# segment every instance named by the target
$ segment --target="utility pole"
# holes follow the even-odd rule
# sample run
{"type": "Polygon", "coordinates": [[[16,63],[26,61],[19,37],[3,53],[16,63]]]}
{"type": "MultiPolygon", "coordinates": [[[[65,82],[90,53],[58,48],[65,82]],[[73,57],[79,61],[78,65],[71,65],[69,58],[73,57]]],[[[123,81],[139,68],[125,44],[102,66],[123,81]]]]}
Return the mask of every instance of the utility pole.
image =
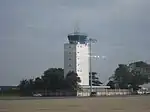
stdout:
{"type": "Polygon", "coordinates": [[[90,76],[90,95],[92,92],[92,66],[91,63],[92,65],[91,58],[91,41],[89,41],[89,64],[90,76]]]}
{"type": "Polygon", "coordinates": [[[89,68],[90,74],[89,72],[90,76],[90,95],[92,92],[92,59],[91,61],[92,53],[92,43],[96,43],[98,41],[95,39],[89,38],[88,43],[89,41],[89,68]]]}

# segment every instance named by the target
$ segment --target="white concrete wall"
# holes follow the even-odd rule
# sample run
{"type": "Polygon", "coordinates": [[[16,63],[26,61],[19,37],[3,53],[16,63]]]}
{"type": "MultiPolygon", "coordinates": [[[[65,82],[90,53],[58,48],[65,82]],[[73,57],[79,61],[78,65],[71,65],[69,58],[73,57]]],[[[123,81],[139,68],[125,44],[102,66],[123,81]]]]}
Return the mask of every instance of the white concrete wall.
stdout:
{"type": "Polygon", "coordinates": [[[66,74],[70,71],[75,71],[78,75],[80,77],[81,81],[80,85],[89,85],[89,55],[88,57],[89,53],[89,49],[88,45],[82,44],[72,44],[66,43],[64,46],[64,76],[66,76],[66,74]],[[70,65],[72,66],[69,66],[70,65]]]}
{"type": "Polygon", "coordinates": [[[82,44],[77,44],[76,49],[77,54],[76,57],[77,55],[76,60],[76,71],[79,76],[81,80],[81,83],[79,84],[84,85],[89,85],[89,55],[88,57],[89,53],[89,49],[88,45],[82,44]]]}
{"type": "MultiPolygon", "coordinates": [[[[112,89],[104,89],[106,90],[98,91],[97,92],[97,96],[110,96],[123,95],[131,95],[131,91],[127,89],[116,89],[118,90],[112,89]]],[[[90,91],[78,91],[77,94],[77,96],[90,96],[90,91]]]]}

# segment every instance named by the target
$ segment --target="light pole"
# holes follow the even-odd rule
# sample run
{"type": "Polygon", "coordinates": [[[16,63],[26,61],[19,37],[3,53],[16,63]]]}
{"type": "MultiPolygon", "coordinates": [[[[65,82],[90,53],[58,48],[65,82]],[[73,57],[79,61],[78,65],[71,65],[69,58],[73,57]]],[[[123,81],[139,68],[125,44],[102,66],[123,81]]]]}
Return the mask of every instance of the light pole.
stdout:
{"type": "Polygon", "coordinates": [[[92,61],[91,60],[92,54],[91,50],[92,52],[92,43],[96,43],[98,41],[95,39],[90,38],[88,39],[89,47],[89,68],[90,74],[89,72],[90,76],[90,95],[92,92],[92,61]]]}

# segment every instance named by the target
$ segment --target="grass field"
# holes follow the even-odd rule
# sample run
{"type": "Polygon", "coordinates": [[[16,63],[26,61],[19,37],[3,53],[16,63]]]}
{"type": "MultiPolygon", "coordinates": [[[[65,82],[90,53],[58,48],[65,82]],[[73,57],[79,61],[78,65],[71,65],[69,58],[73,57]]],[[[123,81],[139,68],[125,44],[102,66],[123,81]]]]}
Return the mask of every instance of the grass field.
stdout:
{"type": "Polygon", "coordinates": [[[27,99],[25,98],[17,100],[0,100],[0,112],[150,112],[150,96],[136,96],[132,97],[104,97],[86,98],[73,98],[49,99],[51,98],[47,99],[45,98],[43,99],[27,99]]]}

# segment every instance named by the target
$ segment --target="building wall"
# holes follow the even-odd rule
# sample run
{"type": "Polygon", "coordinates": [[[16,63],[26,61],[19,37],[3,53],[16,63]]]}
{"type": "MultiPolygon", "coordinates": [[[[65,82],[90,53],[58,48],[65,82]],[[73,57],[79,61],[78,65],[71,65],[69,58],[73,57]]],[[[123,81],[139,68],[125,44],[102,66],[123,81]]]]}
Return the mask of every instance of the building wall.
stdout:
{"type": "Polygon", "coordinates": [[[89,85],[89,58],[88,53],[89,55],[89,49],[88,45],[84,44],[72,44],[66,43],[64,46],[64,76],[66,76],[66,74],[70,71],[75,71],[78,75],[80,77],[81,81],[80,85],[89,85]]]}
{"type": "MultiPolygon", "coordinates": [[[[94,92],[96,92],[96,96],[110,96],[123,95],[131,95],[131,91],[128,89],[104,89],[100,88],[102,89],[95,89],[94,92]]],[[[83,91],[79,91],[77,92],[77,96],[90,96],[90,89],[84,89],[83,91]]]]}
{"type": "Polygon", "coordinates": [[[64,44],[64,75],[66,78],[66,74],[67,75],[69,71],[75,71],[76,73],[76,45],[75,44],[71,44],[68,43],[64,44]]]}
{"type": "Polygon", "coordinates": [[[84,44],[77,44],[76,49],[77,54],[76,57],[77,55],[76,60],[76,71],[79,76],[81,79],[81,85],[89,85],[89,49],[88,45],[84,44]]]}

